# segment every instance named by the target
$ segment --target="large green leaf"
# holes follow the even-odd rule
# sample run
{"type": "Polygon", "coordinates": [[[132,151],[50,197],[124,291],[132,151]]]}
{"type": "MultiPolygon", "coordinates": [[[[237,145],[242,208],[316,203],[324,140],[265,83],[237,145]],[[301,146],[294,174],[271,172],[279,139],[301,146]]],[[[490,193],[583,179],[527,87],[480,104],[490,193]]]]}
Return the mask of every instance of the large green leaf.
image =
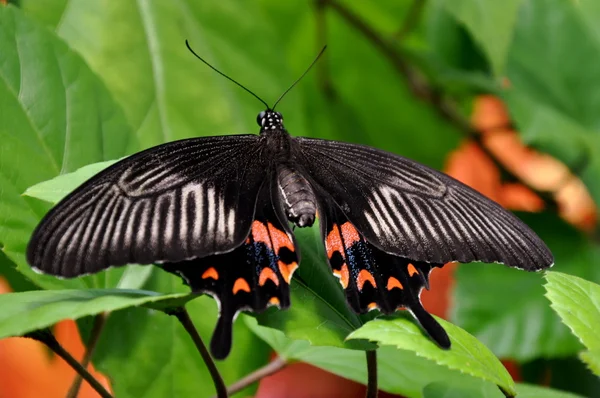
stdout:
{"type": "Polygon", "coordinates": [[[595,374],[600,374],[600,339],[598,335],[598,327],[600,327],[600,286],[596,284],[574,276],[556,272],[548,272],[546,275],[547,283],[545,287],[547,291],[546,295],[551,302],[551,306],[558,314],[562,320],[589,350],[580,354],[580,356],[595,374]]]}
{"type": "MultiPolygon", "coordinates": [[[[498,391],[497,387],[493,384],[461,373],[439,365],[412,352],[389,346],[384,346],[377,349],[378,373],[378,385],[381,390],[391,393],[398,394],[408,397],[420,397],[422,389],[430,383],[435,382],[447,383],[454,382],[463,386],[470,386],[474,389],[498,391]]],[[[289,361],[303,361],[349,379],[365,384],[367,383],[366,357],[364,352],[335,347],[315,347],[305,340],[296,340],[286,337],[281,331],[261,326],[252,318],[246,317],[246,323],[258,336],[269,344],[277,352],[279,356],[289,361]]]]}
{"type": "Polygon", "coordinates": [[[434,361],[439,364],[491,382],[497,385],[505,391],[514,395],[515,384],[510,375],[499,360],[483,344],[463,330],[443,320],[438,319],[450,337],[453,346],[448,350],[442,350],[428,337],[424,335],[422,331],[412,319],[401,317],[394,319],[378,319],[367,323],[349,336],[350,339],[359,338],[375,341],[382,345],[391,345],[401,349],[413,351],[418,355],[434,361]]]}
{"type": "MultiPolygon", "coordinates": [[[[542,274],[536,273],[527,273],[500,265],[476,263],[461,265],[455,275],[457,283],[454,293],[454,306],[452,318],[455,322],[478,338],[498,356],[502,358],[513,358],[524,361],[540,357],[556,357],[574,354],[582,347],[551,309],[544,295],[542,274]]],[[[554,269],[579,275],[591,280],[600,280],[600,269],[589,265],[600,262],[600,247],[587,239],[587,237],[556,217],[549,214],[523,216],[524,221],[533,228],[551,249],[555,257],[554,269]]]]}
{"type": "Polygon", "coordinates": [[[600,205],[600,115],[597,111],[600,101],[596,88],[600,77],[600,70],[591,60],[600,57],[600,38],[597,27],[590,22],[600,19],[600,8],[587,1],[576,2],[557,0],[538,1],[534,0],[523,0],[523,5],[520,9],[513,45],[510,52],[507,70],[511,85],[505,95],[509,108],[521,131],[525,141],[560,159],[581,175],[596,203],[600,205]]]}
{"type": "Polygon", "coordinates": [[[445,0],[446,9],[458,20],[462,22],[487,55],[492,68],[497,76],[502,76],[510,46],[512,41],[519,8],[522,1],[518,0],[490,1],[486,0],[445,0]]]}
{"type": "Polygon", "coordinates": [[[117,271],[98,277],[90,277],[83,281],[63,281],[34,274],[26,264],[24,253],[29,236],[41,216],[48,209],[47,205],[21,196],[25,189],[34,184],[80,167],[86,163],[123,156],[127,143],[135,141],[122,113],[102,84],[79,57],[50,32],[29,20],[13,7],[0,7],[0,51],[4,56],[0,68],[0,187],[0,245],[9,258],[17,264],[18,269],[40,286],[59,288],[93,286],[97,287],[116,286],[122,271],[117,271]]]}

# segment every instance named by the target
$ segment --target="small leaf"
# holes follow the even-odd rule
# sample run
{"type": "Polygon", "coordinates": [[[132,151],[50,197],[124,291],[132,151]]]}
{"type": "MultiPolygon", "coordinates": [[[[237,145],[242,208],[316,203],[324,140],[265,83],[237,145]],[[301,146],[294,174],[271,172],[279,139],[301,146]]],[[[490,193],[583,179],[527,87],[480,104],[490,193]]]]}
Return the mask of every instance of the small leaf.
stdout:
{"type": "Polygon", "coordinates": [[[576,394],[555,389],[552,389],[536,385],[525,384],[517,384],[517,388],[518,398],[583,398],[582,396],[576,394]]]}
{"type": "Polygon", "coordinates": [[[585,351],[580,353],[579,355],[582,361],[586,363],[588,367],[596,376],[600,376],[600,350],[594,350],[590,351],[585,351]]]}
{"type": "Polygon", "coordinates": [[[112,160],[102,162],[94,163],[81,167],[73,172],[59,175],[49,180],[38,183],[28,188],[23,195],[40,199],[53,204],[57,203],[83,183],[104,169],[118,161],[119,160],[112,160]]]}
{"type": "Polygon", "coordinates": [[[442,350],[422,333],[421,329],[411,320],[402,317],[394,319],[379,319],[369,322],[348,336],[349,339],[362,338],[377,342],[384,345],[392,345],[401,349],[414,351],[418,355],[432,360],[437,363],[492,382],[507,391],[516,394],[513,380],[499,360],[482,344],[475,338],[463,330],[441,319],[437,318],[450,337],[453,346],[448,350],[442,350]]]}
{"type": "Polygon", "coordinates": [[[575,276],[557,272],[547,272],[545,276],[547,282],[545,286],[547,293],[546,295],[551,302],[551,306],[558,314],[562,320],[573,332],[588,349],[595,351],[600,349],[600,334],[598,333],[600,329],[600,286],[596,284],[575,276]]]}
{"type": "Polygon", "coordinates": [[[54,290],[11,293],[0,295],[0,338],[12,336],[20,336],[26,333],[43,328],[48,327],[65,318],[76,319],[86,316],[93,315],[106,311],[113,311],[129,307],[144,305],[156,305],[159,301],[189,298],[194,297],[189,295],[180,293],[164,295],[154,292],[139,290],[107,289],[94,289],[72,290],[54,290]]]}

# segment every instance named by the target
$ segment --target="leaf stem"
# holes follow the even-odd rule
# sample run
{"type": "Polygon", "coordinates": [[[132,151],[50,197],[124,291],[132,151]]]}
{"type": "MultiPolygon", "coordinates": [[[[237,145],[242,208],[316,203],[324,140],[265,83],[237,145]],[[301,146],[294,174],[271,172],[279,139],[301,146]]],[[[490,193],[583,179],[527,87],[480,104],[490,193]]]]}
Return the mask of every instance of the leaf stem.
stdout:
{"type": "MultiPolygon", "coordinates": [[[[86,350],[82,359],[81,362],[82,367],[87,368],[90,362],[100,337],[101,333],[104,328],[109,312],[103,312],[94,316],[94,321],[89,339],[86,345],[86,350]]],[[[81,385],[83,379],[81,375],[77,374],[65,398],[77,398],[81,385]]]]}
{"type": "Polygon", "coordinates": [[[366,353],[367,366],[368,376],[368,381],[367,385],[366,398],[377,398],[378,394],[378,387],[377,364],[377,350],[367,350],[366,353]]]}
{"type": "Polygon", "coordinates": [[[96,379],[72,356],[63,348],[48,329],[44,329],[29,333],[25,336],[41,342],[49,348],[57,355],[67,362],[82,378],[86,380],[97,393],[103,398],[113,398],[113,396],[102,386],[100,382],[96,379]]]}
{"type": "Polygon", "coordinates": [[[542,199],[546,207],[554,211],[558,210],[558,205],[550,192],[542,191],[535,188],[506,168],[488,148],[482,141],[480,131],[474,128],[467,119],[462,116],[458,110],[458,106],[452,101],[448,100],[441,92],[435,89],[425,80],[420,72],[407,63],[401,51],[394,47],[391,42],[386,41],[370,26],[358,16],[348,9],[337,0],[321,0],[365,36],[392,64],[398,72],[406,81],[408,87],[415,97],[430,105],[440,116],[454,125],[464,135],[473,140],[492,161],[499,170],[505,175],[527,187],[542,199]]]}
{"type": "Polygon", "coordinates": [[[405,39],[413,30],[419,21],[423,9],[425,4],[425,0],[413,0],[400,28],[395,34],[394,36],[397,41],[401,41],[405,39]]]}
{"type": "Polygon", "coordinates": [[[285,368],[288,364],[287,360],[278,356],[277,358],[272,361],[266,365],[258,369],[239,380],[227,388],[228,393],[232,395],[240,391],[263,378],[273,374],[285,368]]]}
{"type": "Polygon", "coordinates": [[[217,394],[217,398],[227,398],[228,394],[227,389],[221,376],[210,354],[197,331],[185,307],[178,307],[168,313],[174,315],[179,321],[185,329],[192,339],[196,346],[211,375],[217,394]]]}

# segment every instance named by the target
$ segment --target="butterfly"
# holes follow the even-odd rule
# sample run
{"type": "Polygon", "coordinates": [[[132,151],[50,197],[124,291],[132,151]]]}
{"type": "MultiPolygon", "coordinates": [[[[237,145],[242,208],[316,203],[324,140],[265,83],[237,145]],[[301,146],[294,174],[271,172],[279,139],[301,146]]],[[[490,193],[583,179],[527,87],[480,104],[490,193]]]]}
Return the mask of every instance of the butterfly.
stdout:
{"type": "Polygon", "coordinates": [[[449,176],[404,157],[363,145],[290,135],[285,128],[282,114],[267,106],[258,116],[259,134],[221,136],[186,139],[157,146],[125,158],[88,180],[54,207],[37,226],[28,245],[27,258],[33,269],[58,276],[75,277],[130,263],[157,264],[166,271],[179,275],[194,292],[209,294],[219,302],[219,316],[210,346],[213,357],[223,360],[231,350],[233,321],[240,311],[261,312],[272,306],[284,309],[290,307],[290,285],[293,274],[301,262],[292,227],[312,227],[317,217],[328,263],[345,292],[348,304],[357,314],[377,309],[386,314],[406,308],[440,347],[450,348],[450,339],[439,323],[424,309],[420,299],[422,288],[429,288],[429,273],[449,262],[497,262],[533,272],[553,265],[553,255],[541,239],[524,223],[496,203],[449,176]]]}

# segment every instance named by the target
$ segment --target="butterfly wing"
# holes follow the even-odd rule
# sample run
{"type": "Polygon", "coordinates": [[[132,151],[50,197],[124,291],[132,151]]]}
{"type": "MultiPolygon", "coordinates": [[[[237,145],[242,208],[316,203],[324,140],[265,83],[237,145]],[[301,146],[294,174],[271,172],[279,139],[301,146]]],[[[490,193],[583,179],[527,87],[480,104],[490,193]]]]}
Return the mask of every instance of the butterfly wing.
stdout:
{"type": "Polygon", "coordinates": [[[256,200],[265,176],[266,162],[260,155],[262,144],[258,136],[250,135],[195,138],[168,143],[136,154],[115,164],[89,180],[64,199],[49,212],[34,231],[27,250],[28,262],[42,272],[68,277],[95,272],[110,266],[131,263],[143,264],[180,261],[229,251],[243,243],[251,227],[256,200]]]}
{"type": "Polygon", "coordinates": [[[450,341],[448,335],[438,322],[425,310],[420,300],[420,295],[423,288],[429,288],[429,274],[433,267],[440,267],[444,264],[433,264],[415,261],[387,253],[370,243],[344,214],[339,207],[325,191],[319,192],[320,203],[319,207],[321,232],[325,243],[326,253],[334,275],[338,278],[345,292],[347,301],[354,312],[361,313],[377,309],[389,315],[399,309],[406,309],[411,312],[431,337],[443,348],[450,348],[450,341]]]}
{"type": "Polygon", "coordinates": [[[523,222],[496,203],[456,180],[442,173],[408,159],[369,147],[341,142],[298,137],[296,157],[313,181],[332,197],[348,219],[369,243],[385,252],[418,262],[441,264],[452,261],[467,262],[478,261],[503,263],[513,267],[529,270],[540,270],[553,264],[553,256],[541,239],[523,222]]]}
{"type": "Polygon", "coordinates": [[[239,311],[246,310],[256,313],[263,312],[269,305],[284,309],[290,306],[290,292],[289,287],[292,275],[299,265],[299,256],[296,250],[296,243],[283,212],[276,183],[270,177],[261,189],[248,237],[239,247],[230,252],[174,263],[163,263],[163,269],[181,276],[194,291],[209,294],[219,302],[219,318],[211,342],[211,352],[216,359],[224,359],[230,351],[232,339],[232,323],[239,311]]]}

